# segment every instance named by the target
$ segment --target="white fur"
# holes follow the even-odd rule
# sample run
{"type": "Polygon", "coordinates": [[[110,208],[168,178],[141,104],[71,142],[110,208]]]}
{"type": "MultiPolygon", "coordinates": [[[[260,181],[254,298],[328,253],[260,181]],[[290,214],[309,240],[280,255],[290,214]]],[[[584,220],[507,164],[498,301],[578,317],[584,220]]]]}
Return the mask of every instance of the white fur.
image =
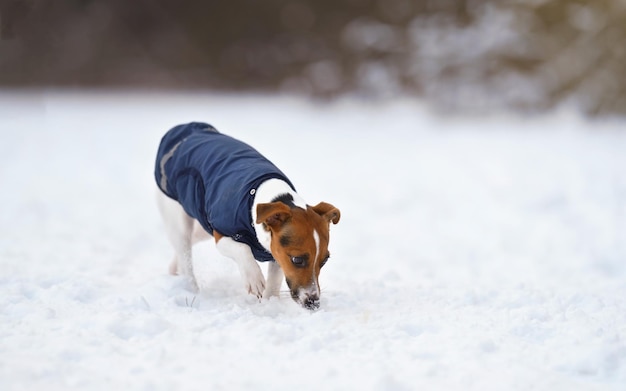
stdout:
{"type": "Polygon", "coordinates": [[[316,256],[314,261],[316,266],[319,259],[320,251],[319,252],[320,246],[320,241],[319,234],[315,228],[313,231],[314,242],[315,240],[316,246],[316,256]]]}
{"type": "Polygon", "coordinates": [[[257,204],[269,203],[278,196],[284,194],[288,194],[292,195],[295,205],[306,210],[307,204],[285,181],[278,179],[270,179],[263,182],[255,191],[255,196],[252,208],[252,219],[255,223],[254,226],[257,238],[262,246],[268,251],[270,251],[271,234],[264,228],[262,223],[256,225],[257,213],[257,204]]]}

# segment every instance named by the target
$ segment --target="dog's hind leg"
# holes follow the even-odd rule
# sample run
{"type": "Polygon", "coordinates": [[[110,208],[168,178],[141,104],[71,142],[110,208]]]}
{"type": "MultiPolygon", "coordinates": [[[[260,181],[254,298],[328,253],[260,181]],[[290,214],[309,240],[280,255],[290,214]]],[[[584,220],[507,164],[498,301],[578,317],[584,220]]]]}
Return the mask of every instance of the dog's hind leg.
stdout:
{"type": "Polygon", "coordinates": [[[157,196],[157,201],[159,209],[165,225],[167,235],[175,251],[175,257],[169,269],[171,274],[180,274],[190,279],[192,289],[198,290],[198,285],[194,274],[192,256],[192,238],[194,231],[194,219],[187,214],[180,204],[158,191],[157,196]]]}

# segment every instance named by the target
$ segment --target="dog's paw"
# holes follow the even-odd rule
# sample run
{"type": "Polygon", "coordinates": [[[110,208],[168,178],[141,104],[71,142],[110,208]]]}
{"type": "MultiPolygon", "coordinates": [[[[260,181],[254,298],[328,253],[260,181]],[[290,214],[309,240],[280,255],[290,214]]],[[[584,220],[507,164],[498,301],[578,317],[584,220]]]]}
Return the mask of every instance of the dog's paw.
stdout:
{"type": "Polygon", "coordinates": [[[262,298],[268,300],[272,297],[278,297],[279,295],[279,291],[272,289],[268,286],[266,286],[264,292],[263,290],[262,298]]]}
{"type": "Polygon", "coordinates": [[[184,278],[189,291],[190,291],[193,293],[198,293],[200,290],[199,286],[195,278],[193,277],[188,276],[184,278]]]}
{"type": "Polygon", "coordinates": [[[169,267],[169,271],[170,275],[178,275],[178,263],[176,258],[174,256],[174,258],[170,264],[169,267]]]}
{"type": "Polygon", "coordinates": [[[281,280],[275,281],[277,280],[269,278],[266,282],[265,289],[263,293],[263,298],[268,300],[272,297],[278,297],[280,296],[281,280]]]}
{"type": "Polygon", "coordinates": [[[256,267],[250,267],[240,271],[244,280],[244,284],[246,289],[248,293],[254,295],[258,298],[261,298],[265,289],[265,279],[259,267],[255,264],[256,267]]]}
{"type": "Polygon", "coordinates": [[[190,282],[190,290],[195,293],[198,293],[200,290],[200,288],[195,278],[192,278],[190,282]]]}
{"type": "Polygon", "coordinates": [[[190,293],[196,294],[200,291],[199,286],[195,279],[191,277],[187,276],[175,276],[172,280],[172,282],[176,288],[186,291],[190,293]]]}

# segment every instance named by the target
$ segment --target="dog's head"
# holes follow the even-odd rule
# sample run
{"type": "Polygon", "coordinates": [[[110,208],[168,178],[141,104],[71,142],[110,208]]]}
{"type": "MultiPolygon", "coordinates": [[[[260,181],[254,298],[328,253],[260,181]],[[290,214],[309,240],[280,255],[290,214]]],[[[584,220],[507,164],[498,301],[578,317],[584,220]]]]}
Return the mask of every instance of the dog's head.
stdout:
{"type": "Polygon", "coordinates": [[[307,309],[319,309],[320,291],[318,279],[321,269],[328,260],[330,255],[328,249],[330,223],[337,224],[340,218],[340,211],[332,205],[324,202],[319,203],[315,206],[307,206],[305,210],[292,204],[279,201],[269,203],[259,204],[257,208],[257,224],[263,224],[264,228],[271,233],[271,253],[282,269],[293,299],[307,309]]]}

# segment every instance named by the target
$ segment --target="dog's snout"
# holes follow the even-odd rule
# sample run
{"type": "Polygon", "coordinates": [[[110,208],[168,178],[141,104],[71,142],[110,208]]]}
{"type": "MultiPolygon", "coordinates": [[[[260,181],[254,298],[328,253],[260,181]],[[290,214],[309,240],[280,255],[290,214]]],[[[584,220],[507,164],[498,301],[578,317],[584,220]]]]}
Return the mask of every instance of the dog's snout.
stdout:
{"type": "Polygon", "coordinates": [[[287,278],[286,280],[291,292],[291,295],[294,301],[301,305],[305,308],[311,310],[317,310],[320,306],[320,291],[317,282],[315,281],[305,287],[294,287],[291,281],[287,278]]]}
{"type": "Polygon", "coordinates": [[[303,306],[308,309],[311,310],[319,309],[320,303],[319,295],[315,294],[307,294],[303,302],[303,306]]]}

